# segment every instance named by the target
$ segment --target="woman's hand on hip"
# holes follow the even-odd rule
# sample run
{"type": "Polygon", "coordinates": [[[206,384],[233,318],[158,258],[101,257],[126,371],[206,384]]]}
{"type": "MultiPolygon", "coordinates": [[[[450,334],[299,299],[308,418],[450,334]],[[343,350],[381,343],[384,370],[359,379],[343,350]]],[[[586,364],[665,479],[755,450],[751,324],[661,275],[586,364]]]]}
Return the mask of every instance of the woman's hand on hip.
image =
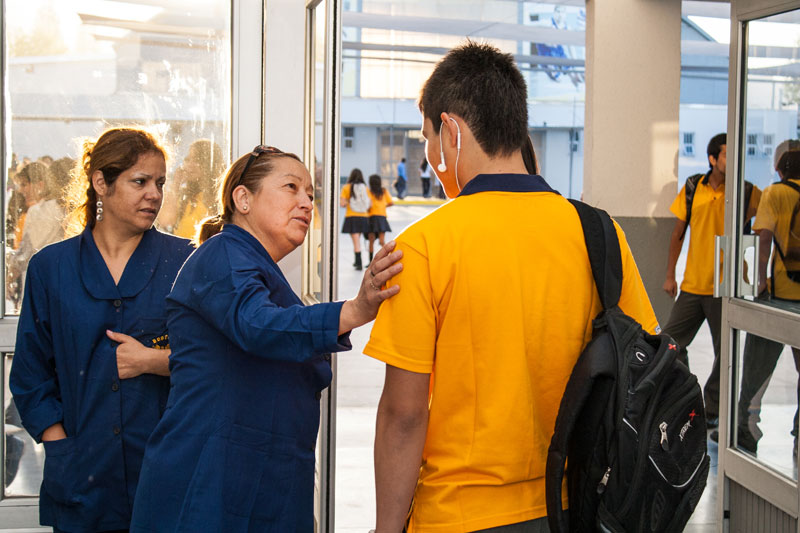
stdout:
{"type": "Polygon", "coordinates": [[[118,373],[120,379],[130,379],[145,373],[150,373],[165,376],[169,375],[168,364],[168,357],[171,350],[159,350],[146,347],[133,337],[107,329],[106,334],[113,341],[119,343],[116,350],[118,373]]]}
{"type": "Polygon", "coordinates": [[[402,258],[403,252],[398,250],[394,251],[396,245],[395,241],[390,241],[379,250],[366,270],[358,293],[355,299],[345,301],[340,315],[339,332],[341,334],[374,320],[382,302],[398,293],[400,289],[399,285],[386,286],[389,281],[403,269],[402,263],[397,262],[402,258]]]}

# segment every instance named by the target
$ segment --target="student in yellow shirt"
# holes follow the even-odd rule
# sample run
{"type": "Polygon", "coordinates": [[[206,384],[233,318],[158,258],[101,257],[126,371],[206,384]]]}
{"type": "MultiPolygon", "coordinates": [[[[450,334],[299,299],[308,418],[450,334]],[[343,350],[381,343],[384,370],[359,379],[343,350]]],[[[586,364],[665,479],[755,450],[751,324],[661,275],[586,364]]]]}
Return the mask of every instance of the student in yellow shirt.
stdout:
{"type": "Polygon", "coordinates": [[[346,207],[345,219],[342,229],[343,234],[350,234],[354,248],[355,260],[353,265],[357,271],[362,269],[361,245],[360,241],[361,235],[369,232],[369,216],[370,200],[364,180],[362,171],[355,167],[351,172],[346,185],[342,187],[340,198],[340,207],[346,207]]]}
{"type": "MultiPolygon", "coordinates": [[[[787,140],[778,145],[775,152],[775,167],[781,179],[781,183],[772,184],[764,190],[753,227],[760,239],[759,276],[759,299],[768,302],[800,302],[800,275],[791,273],[800,270],[800,216],[797,209],[800,204],[800,192],[790,185],[800,187],[800,140],[787,140]],[[767,279],[767,266],[770,265],[770,275],[767,279]]],[[[756,454],[758,440],[749,429],[750,404],[757,392],[771,376],[784,349],[784,344],[748,333],[746,337],[743,358],[742,380],[738,406],[739,411],[737,444],[741,448],[756,454]]],[[[795,457],[797,452],[798,414],[796,410],[793,423],[794,447],[795,457]]],[[[793,347],[792,351],[796,368],[800,371],[800,349],[793,347]]],[[[800,402],[800,378],[798,384],[798,402],[800,402]]],[[[712,440],[718,440],[718,434],[712,433],[712,440]]]]}
{"type": "Polygon", "coordinates": [[[377,238],[381,247],[385,244],[385,236],[386,232],[390,232],[391,228],[388,222],[386,208],[393,205],[392,199],[387,189],[383,187],[382,180],[379,175],[374,174],[369,177],[369,186],[368,193],[371,203],[368,213],[369,217],[369,231],[366,236],[369,242],[369,262],[373,260],[374,243],[377,238]]]}
{"type": "MultiPolygon", "coordinates": [[[[714,261],[714,237],[724,234],[726,151],[726,133],[720,133],[710,140],[707,147],[707,154],[710,168],[704,177],[697,182],[691,209],[691,215],[687,218],[686,185],[681,189],[669,210],[677,217],[670,241],[666,279],[662,288],[674,299],[678,290],[674,272],[688,225],[691,229],[685,272],[678,296],[664,330],[681,346],[678,358],[688,366],[687,348],[703,323],[707,321],[711,333],[714,355],[712,371],[704,387],[704,397],[708,427],[717,427],[719,412],[719,367],[721,312],[721,299],[713,297],[714,261]]],[[[745,219],[751,219],[755,214],[761,193],[754,185],[745,219]]]]}
{"type": "MultiPolygon", "coordinates": [[[[549,187],[542,177],[528,174],[521,151],[527,135],[527,86],[512,57],[488,45],[469,42],[448,52],[424,85],[420,101],[427,158],[451,200],[410,227],[395,239],[405,258],[400,293],[381,307],[364,353],[386,363],[386,374],[376,422],[375,465],[378,533],[400,532],[414,497],[409,532],[437,532],[508,531],[508,527],[546,528],[545,477],[546,457],[562,395],[573,366],[592,333],[592,320],[600,308],[578,214],[569,202],[549,187]]],[[[649,331],[657,330],[657,322],[623,233],[617,228],[622,255],[623,283],[620,307],[649,331]]]]}

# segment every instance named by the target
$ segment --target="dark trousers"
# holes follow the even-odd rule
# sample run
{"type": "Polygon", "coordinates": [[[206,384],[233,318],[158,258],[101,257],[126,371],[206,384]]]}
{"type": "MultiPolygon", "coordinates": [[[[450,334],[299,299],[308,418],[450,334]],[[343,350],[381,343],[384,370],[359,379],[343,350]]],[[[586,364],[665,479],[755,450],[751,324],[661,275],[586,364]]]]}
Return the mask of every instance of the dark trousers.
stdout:
{"type": "Polygon", "coordinates": [[[481,530],[473,533],[549,533],[549,529],[547,517],[543,517],[541,518],[523,522],[481,530]]]}
{"type": "Polygon", "coordinates": [[[406,196],[407,184],[406,180],[400,177],[395,181],[395,186],[397,193],[398,199],[402,199],[406,196]]]}
{"type": "Polygon", "coordinates": [[[721,316],[721,299],[708,295],[697,295],[681,291],[673,307],[668,321],[663,331],[674,339],[681,348],[677,358],[688,366],[688,359],[687,346],[691,343],[703,322],[707,321],[711,333],[714,353],[714,359],[711,373],[704,387],[704,398],[707,418],[715,418],[719,416],[720,342],[721,316]]]}
{"type": "Polygon", "coordinates": [[[421,177],[422,189],[422,193],[424,198],[431,198],[431,178],[427,177],[421,177]]]}
{"type": "MultiPolygon", "coordinates": [[[[784,344],[748,333],[745,340],[742,365],[741,391],[738,402],[739,418],[739,425],[747,427],[750,414],[749,409],[751,402],[759,390],[770,378],[775,369],[780,356],[784,348],[784,344]]],[[[792,348],[796,370],[800,371],[800,349],[792,348]]],[[[792,434],[797,436],[798,428],[798,411],[796,410],[794,417],[792,434]]],[[[797,386],[797,400],[800,405],[800,375],[797,386]]]]}

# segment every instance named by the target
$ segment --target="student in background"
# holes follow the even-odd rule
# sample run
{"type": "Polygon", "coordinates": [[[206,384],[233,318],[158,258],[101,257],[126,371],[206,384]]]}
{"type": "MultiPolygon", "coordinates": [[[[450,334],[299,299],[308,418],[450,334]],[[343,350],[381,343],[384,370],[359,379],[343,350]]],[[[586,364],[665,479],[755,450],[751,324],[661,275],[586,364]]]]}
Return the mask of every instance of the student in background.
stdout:
{"type": "Polygon", "coordinates": [[[369,186],[368,193],[371,202],[369,210],[369,231],[366,236],[369,242],[369,263],[373,258],[374,243],[377,238],[381,247],[385,246],[385,233],[392,231],[386,216],[386,207],[393,205],[391,197],[387,189],[383,187],[382,180],[379,175],[374,174],[369,177],[369,186]]]}
{"type": "Polygon", "coordinates": [[[341,233],[350,235],[354,246],[355,261],[353,265],[356,270],[362,270],[361,242],[360,244],[361,235],[370,233],[369,218],[370,198],[360,169],[354,168],[351,172],[346,185],[342,188],[340,196],[340,207],[346,207],[345,218],[341,233]]]}
{"type": "MultiPolygon", "coordinates": [[[[719,367],[721,312],[721,299],[713,296],[714,267],[714,242],[715,237],[724,233],[726,153],[726,133],[720,133],[710,140],[707,147],[709,170],[696,184],[691,210],[691,216],[687,218],[686,184],[680,191],[670,208],[676,219],[669,245],[667,272],[663,288],[672,298],[677,297],[664,330],[681,346],[678,358],[688,366],[689,362],[687,348],[704,322],[708,323],[712,339],[714,355],[712,370],[704,387],[704,398],[708,427],[718,426],[719,406],[719,367]],[[687,226],[691,229],[684,277],[678,294],[675,272],[687,226]]],[[[754,216],[762,193],[754,186],[745,218],[748,220],[754,216]]]]}
{"type": "Polygon", "coordinates": [[[422,162],[420,166],[420,176],[422,187],[423,198],[431,198],[431,170],[427,160],[427,158],[423,158],[422,162]]]}

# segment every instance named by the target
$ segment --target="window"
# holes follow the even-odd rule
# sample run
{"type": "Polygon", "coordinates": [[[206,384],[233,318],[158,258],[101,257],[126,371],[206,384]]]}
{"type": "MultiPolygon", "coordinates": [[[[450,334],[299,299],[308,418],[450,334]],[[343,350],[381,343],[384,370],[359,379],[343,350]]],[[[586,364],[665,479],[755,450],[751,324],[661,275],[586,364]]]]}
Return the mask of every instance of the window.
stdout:
{"type": "Polygon", "coordinates": [[[761,150],[763,155],[767,157],[772,156],[774,148],[774,134],[764,134],[762,137],[762,143],[761,150]]]}
{"type": "MultiPolygon", "coordinates": [[[[63,191],[71,178],[70,171],[80,156],[80,140],[97,138],[106,128],[133,125],[144,127],[159,136],[170,153],[163,205],[156,223],[162,229],[187,236],[194,234],[194,221],[217,208],[214,204],[214,178],[223,173],[231,157],[231,1],[200,0],[189,4],[182,0],[164,0],[155,3],[99,2],[65,2],[58,0],[4,1],[4,46],[7,56],[4,73],[7,111],[2,126],[3,185],[8,192],[5,215],[6,265],[2,316],[18,315],[28,260],[39,248],[68,236],[61,227],[66,216],[63,191]],[[35,189],[27,179],[26,165],[47,168],[47,177],[35,189]],[[33,243],[32,228],[40,229],[45,222],[53,228],[46,238],[33,243]],[[34,224],[30,209],[48,203],[47,217],[34,224]]],[[[8,376],[14,356],[13,350],[0,355],[2,414],[0,425],[5,441],[0,471],[4,476],[0,499],[37,497],[41,483],[44,453],[22,427],[8,387],[8,376]]],[[[13,326],[2,330],[3,346],[13,346],[13,326]]],[[[0,525],[7,514],[16,504],[0,505],[0,525]]]]}
{"type": "Polygon", "coordinates": [[[682,135],[682,142],[681,147],[682,155],[693,157],[695,153],[694,150],[694,139],[695,135],[694,132],[684,132],[682,135]]]}
{"type": "Polygon", "coordinates": [[[747,156],[754,156],[758,154],[758,140],[759,134],[747,134],[746,139],[746,152],[747,156]]]}
{"type": "Polygon", "coordinates": [[[343,127],[342,142],[342,147],[345,149],[352,150],[354,147],[355,127],[343,127]]]}
{"type": "Polygon", "coordinates": [[[55,0],[6,2],[7,91],[10,96],[4,143],[10,149],[5,155],[5,188],[10,192],[6,212],[6,274],[4,315],[17,315],[21,300],[26,266],[31,255],[48,243],[69,236],[52,217],[65,218],[64,190],[71,179],[69,172],[79,158],[79,139],[96,139],[106,128],[140,124],[158,135],[172,154],[168,166],[164,201],[157,223],[163,229],[187,237],[193,236],[195,222],[216,209],[214,205],[214,179],[223,172],[230,159],[230,2],[203,1],[192,4],[192,17],[186,17],[186,4],[182,1],[165,1],[154,4],[109,2],[62,2],[55,0]],[[28,209],[47,202],[55,205],[47,211],[53,230],[43,239],[34,239],[25,222],[28,209]],[[22,170],[31,163],[41,163],[49,169],[47,183],[34,193],[22,170]]]}

